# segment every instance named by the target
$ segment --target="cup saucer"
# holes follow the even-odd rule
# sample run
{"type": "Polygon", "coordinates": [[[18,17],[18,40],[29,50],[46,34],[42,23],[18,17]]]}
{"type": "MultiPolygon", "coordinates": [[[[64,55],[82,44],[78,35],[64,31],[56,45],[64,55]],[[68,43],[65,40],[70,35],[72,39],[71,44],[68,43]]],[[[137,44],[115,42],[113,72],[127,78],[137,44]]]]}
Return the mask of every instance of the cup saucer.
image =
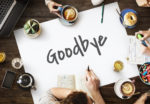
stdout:
{"type": "Polygon", "coordinates": [[[73,26],[71,25],[75,24],[75,22],[73,23],[68,22],[62,18],[59,18],[59,20],[63,25],[68,26],[73,26]]]}
{"type": "MultiPolygon", "coordinates": [[[[137,12],[135,10],[131,9],[127,9],[129,8],[125,9],[122,10],[120,15],[121,15],[124,21],[124,17],[126,13],[131,12],[135,13],[137,17],[137,12]]],[[[131,28],[135,28],[137,23],[135,25],[131,26],[127,26],[126,28],[133,29],[131,28]]],[[[121,24],[123,24],[123,22],[121,18],[120,19],[121,24]]]]}

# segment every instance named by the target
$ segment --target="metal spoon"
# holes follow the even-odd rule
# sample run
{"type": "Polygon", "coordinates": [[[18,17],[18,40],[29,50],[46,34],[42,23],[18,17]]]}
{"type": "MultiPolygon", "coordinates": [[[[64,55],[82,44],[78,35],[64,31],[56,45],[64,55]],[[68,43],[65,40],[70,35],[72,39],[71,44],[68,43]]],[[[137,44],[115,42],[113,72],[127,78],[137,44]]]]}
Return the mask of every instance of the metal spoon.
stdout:
{"type": "Polygon", "coordinates": [[[123,18],[117,9],[116,10],[117,12],[120,17],[120,18],[123,23],[122,23],[125,28],[129,27],[125,24],[125,23],[123,18]]]}

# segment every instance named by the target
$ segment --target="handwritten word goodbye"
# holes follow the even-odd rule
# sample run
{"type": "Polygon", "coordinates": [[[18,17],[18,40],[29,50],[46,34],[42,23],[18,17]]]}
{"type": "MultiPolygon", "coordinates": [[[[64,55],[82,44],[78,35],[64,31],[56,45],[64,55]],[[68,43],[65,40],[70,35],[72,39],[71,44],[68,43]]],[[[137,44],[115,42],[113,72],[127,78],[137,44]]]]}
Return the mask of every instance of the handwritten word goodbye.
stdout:
{"type": "Polygon", "coordinates": [[[93,46],[97,51],[99,56],[100,55],[101,55],[100,47],[104,45],[107,39],[107,37],[104,37],[100,35],[98,38],[99,39],[93,38],[93,42],[91,42],[87,39],[84,39],[84,41],[80,35],[78,36],[79,40],[79,42],[76,37],[74,37],[75,45],[73,48],[66,48],[63,50],[58,50],[57,52],[53,52],[53,49],[50,49],[47,55],[47,61],[48,63],[52,63],[56,62],[58,65],[60,60],[61,61],[65,59],[65,57],[69,58],[73,55],[76,55],[81,54],[81,56],[84,56],[84,54],[88,49],[89,45],[93,46]]]}

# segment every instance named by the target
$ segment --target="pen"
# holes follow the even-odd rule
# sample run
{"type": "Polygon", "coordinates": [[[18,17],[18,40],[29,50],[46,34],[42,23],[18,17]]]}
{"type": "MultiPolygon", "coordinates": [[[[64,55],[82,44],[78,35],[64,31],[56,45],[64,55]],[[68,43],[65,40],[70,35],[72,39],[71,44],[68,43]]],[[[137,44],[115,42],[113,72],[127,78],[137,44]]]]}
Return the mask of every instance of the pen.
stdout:
{"type": "Polygon", "coordinates": [[[89,67],[89,65],[87,70],[90,71],[89,67]]]}
{"type": "Polygon", "coordinates": [[[128,27],[125,23],[123,18],[121,14],[119,12],[117,8],[116,11],[120,17],[121,20],[124,27],[128,27]]]}
{"type": "Polygon", "coordinates": [[[102,8],[102,12],[101,23],[103,23],[104,11],[104,5],[105,5],[103,1],[102,8]]]}
{"type": "MultiPolygon", "coordinates": [[[[140,39],[144,38],[143,37],[143,35],[141,34],[137,34],[137,38],[140,39]]],[[[147,45],[145,41],[143,40],[141,40],[141,42],[146,48],[147,46],[147,45]]]]}

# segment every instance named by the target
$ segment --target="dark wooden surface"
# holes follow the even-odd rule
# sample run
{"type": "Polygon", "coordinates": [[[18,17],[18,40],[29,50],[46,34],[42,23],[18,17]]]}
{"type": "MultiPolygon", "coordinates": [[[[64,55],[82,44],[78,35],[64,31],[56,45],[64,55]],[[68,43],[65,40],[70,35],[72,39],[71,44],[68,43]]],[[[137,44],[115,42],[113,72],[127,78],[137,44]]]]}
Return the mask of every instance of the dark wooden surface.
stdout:
{"type": "MultiPolygon", "coordinates": [[[[22,27],[26,20],[31,19],[29,18],[34,18],[41,22],[47,21],[52,19],[56,18],[56,16],[52,14],[50,14],[47,7],[45,6],[44,1],[45,0],[31,0],[31,1],[25,12],[19,21],[16,26],[16,29],[22,27]]],[[[11,67],[11,60],[15,57],[20,57],[16,42],[14,37],[13,32],[11,36],[12,37],[5,39],[0,39],[0,51],[2,51],[6,52],[7,56],[6,62],[2,64],[0,64],[0,84],[1,84],[6,70],[8,70],[15,71],[17,74],[17,76],[22,73],[24,73],[24,69],[23,68],[20,70],[16,70],[11,67]]],[[[8,89],[0,88],[0,104],[33,104],[32,96],[31,95],[30,91],[26,91],[22,89],[19,88],[16,83],[14,83],[12,88],[10,89],[8,89]]],[[[136,6],[135,0],[119,0],[119,5],[121,9],[130,8],[134,9],[138,12],[140,19],[139,17],[139,22],[136,28],[134,29],[127,29],[128,34],[133,35],[135,31],[137,31],[143,29],[145,30],[149,28],[150,26],[150,8],[140,8],[136,6]]],[[[107,104],[133,104],[135,101],[140,96],[135,96],[128,100],[122,100],[117,97],[114,92],[113,88],[114,84],[110,84],[101,88],[101,92],[107,104]]],[[[89,9],[94,8],[91,3],[90,0],[55,0],[59,3],[62,3],[63,5],[68,4],[75,6],[79,11],[81,11],[89,9]]],[[[150,87],[146,85],[143,84],[138,77],[136,77],[132,79],[135,79],[136,81],[135,83],[136,87],[136,91],[144,92],[150,89],[150,87]]],[[[118,0],[106,0],[106,3],[110,3],[118,0]]],[[[130,70],[134,70],[136,69],[132,69],[130,70]]]]}

